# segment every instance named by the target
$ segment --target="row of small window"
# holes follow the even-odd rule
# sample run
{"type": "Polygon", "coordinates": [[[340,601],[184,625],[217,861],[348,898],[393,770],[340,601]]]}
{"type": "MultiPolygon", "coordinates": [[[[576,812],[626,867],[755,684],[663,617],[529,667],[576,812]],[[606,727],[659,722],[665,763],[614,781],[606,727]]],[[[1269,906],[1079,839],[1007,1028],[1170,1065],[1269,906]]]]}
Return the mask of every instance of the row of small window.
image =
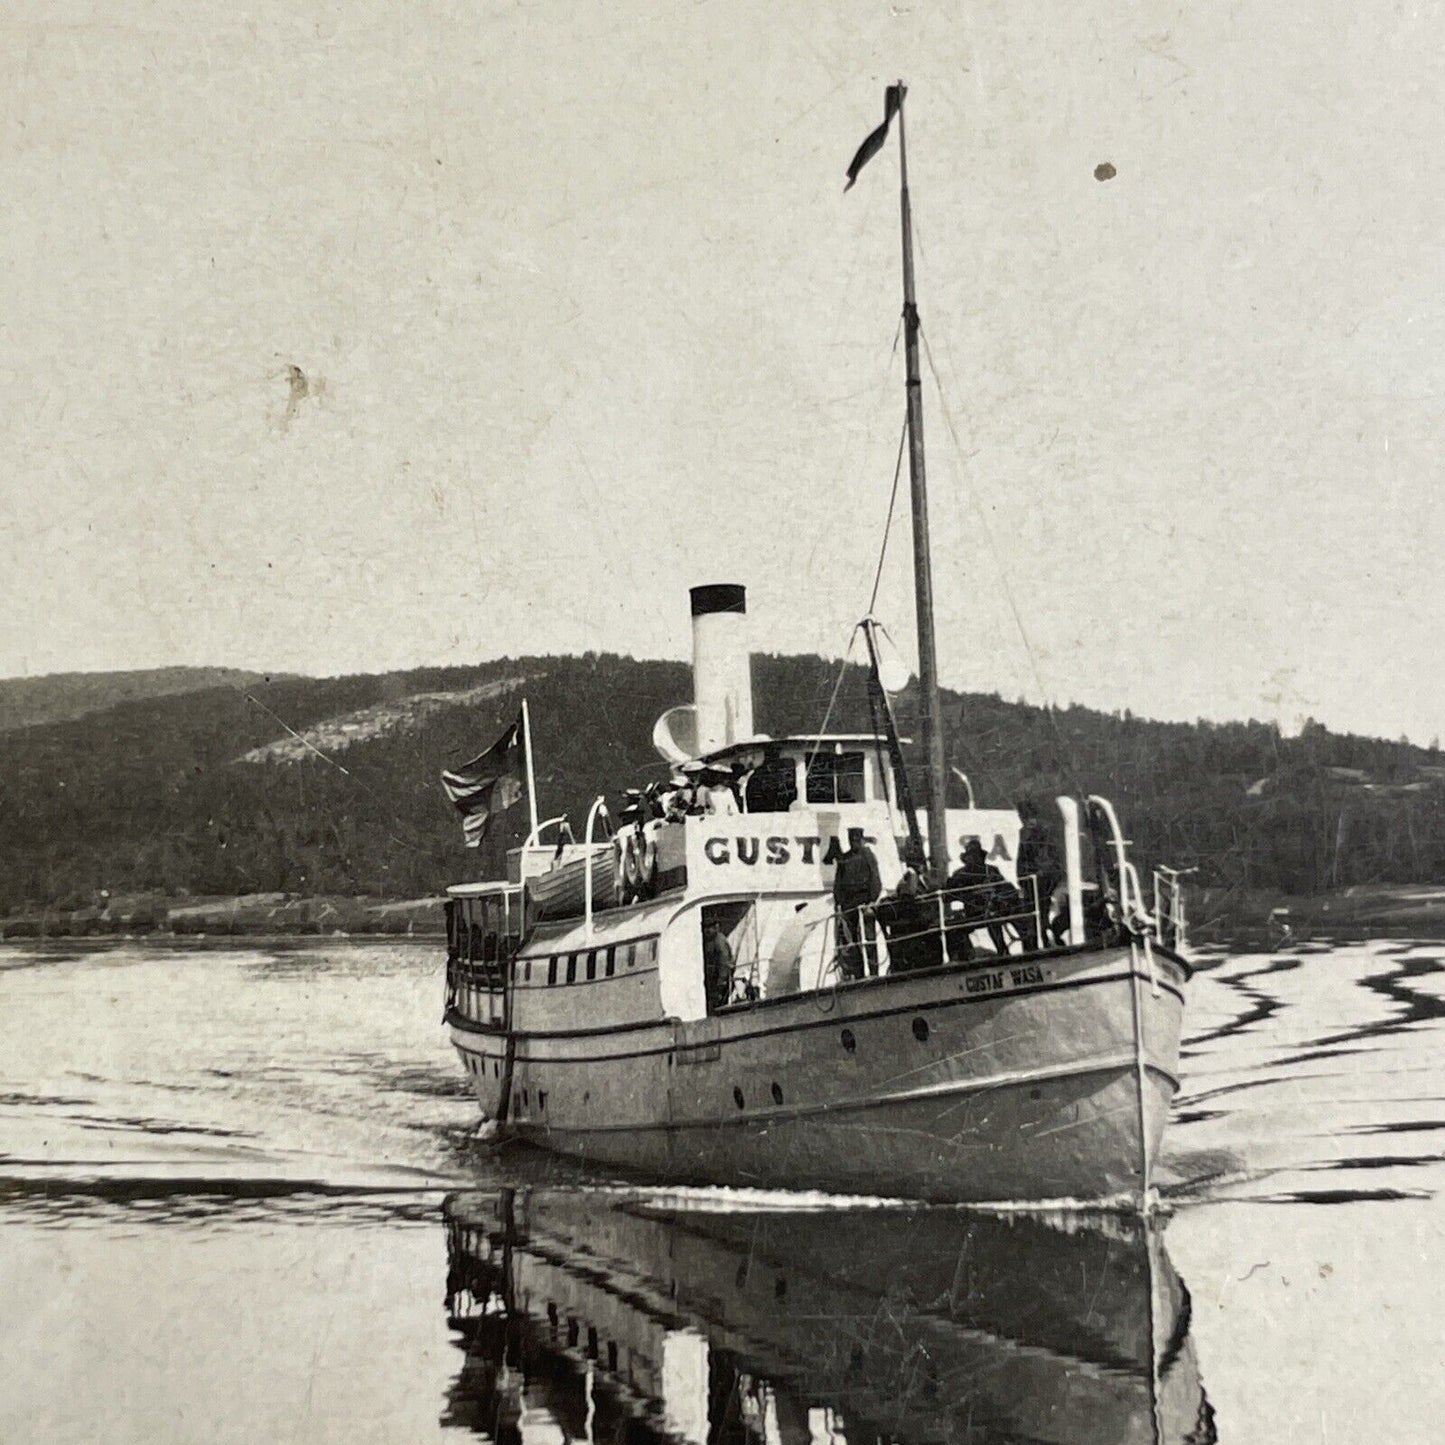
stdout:
{"type": "Polygon", "coordinates": [[[455,990],[451,997],[452,1007],[465,1018],[477,1022],[500,1023],[502,1018],[500,995],[494,990],[463,985],[455,990]]]}
{"type": "MultiPolygon", "coordinates": [[[[619,1347],[616,1341],[601,1339],[597,1328],[589,1324],[586,1328],[585,1356],[613,1375],[619,1374],[619,1347]]],[[[546,1311],[552,1339],[570,1349],[582,1348],[581,1322],[573,1315],[563,1316],[554,1302],[547,1302],[546,1311]]]]}
{"type": "Polygon", "coordinates": [[[524,984],[551,985],[612,978],[620,971],[655,967],[658,939],[654,937],[541,958],[517,959],[518,981],[524,984]]]}

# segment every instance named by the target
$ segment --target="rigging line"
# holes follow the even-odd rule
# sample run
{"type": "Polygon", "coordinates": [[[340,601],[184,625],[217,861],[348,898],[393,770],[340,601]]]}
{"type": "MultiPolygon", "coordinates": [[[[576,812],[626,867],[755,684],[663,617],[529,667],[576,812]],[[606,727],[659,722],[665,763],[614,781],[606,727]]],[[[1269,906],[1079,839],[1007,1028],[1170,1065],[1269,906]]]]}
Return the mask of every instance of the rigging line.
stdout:
{"type": "MultiPolygon", "coordinates": [[[[243,692],[245,699],[264,711],[289,734],[323,761],[334,767],[383,808],[384,815],[393,812],[392,805],[359,777],[319,749],[252,693],[243,692]]],[[[390,824],[383,823],[384,830],[393,841],[418,853],[429,854],[432,850],[418,839],[407,839],[400,836],[390,824]]]]}
{"type": "Polygon", "coordinates": [[[896,503],[903,459],[908,430],[906,411],[901,432],[893,482],[875,576],[867,612],[868,616],[872,617],[876,605],[896,503]]]}
{"type": "Polygon", "coordinates": [[[310,751],[327,763],[336,768],[349,778],[354,777],[345,767],[316,747],[298,731],[293,728],[269,707],[249,692],[245,692],[243,696],[266,713],[288,733],[310,751]]]}
{"type": "MultiPolygon", "coordinates": [[[[1012,616],[1037,686],[1043,699],[1044,710],[1049,720],[1066,769],[1077,791],[1084,792],[1077,769],[1074,754],[1059,725],[1049,689],[1045,682],[1008,577],[1008,573],[985,512],[971,488],[963,487],[964,492],[975,515],[997,566],[1002,590],[1012,616]]],[[[962,463],[964,452],[941,382],[927,335],[920,324],[919,332],[946,428],[962,463]]]]}
{"type": "Polygon", "coordinates": [[[813,750],[807,756],[805,764],[805,776],[811,769],[820,749],[847,670],[852,650],[861,624],[856,624],[850,637],[849,643],[841,662],[839,672],[819,732],[815,737],[813,750]]]}

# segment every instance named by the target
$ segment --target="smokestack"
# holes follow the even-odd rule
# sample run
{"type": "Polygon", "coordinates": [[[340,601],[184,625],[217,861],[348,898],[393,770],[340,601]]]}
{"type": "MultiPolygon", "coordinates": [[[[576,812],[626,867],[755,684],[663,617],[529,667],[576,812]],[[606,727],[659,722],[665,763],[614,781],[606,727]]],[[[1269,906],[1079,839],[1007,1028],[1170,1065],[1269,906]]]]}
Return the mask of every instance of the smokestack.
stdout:
{"type": "Polygon", "coordinates": [[[738,584],[716,584],[691,588],[694,689],[698,752],[704,753],[754,736],[749,653],[746,636],[746,590],[738,584]]]}

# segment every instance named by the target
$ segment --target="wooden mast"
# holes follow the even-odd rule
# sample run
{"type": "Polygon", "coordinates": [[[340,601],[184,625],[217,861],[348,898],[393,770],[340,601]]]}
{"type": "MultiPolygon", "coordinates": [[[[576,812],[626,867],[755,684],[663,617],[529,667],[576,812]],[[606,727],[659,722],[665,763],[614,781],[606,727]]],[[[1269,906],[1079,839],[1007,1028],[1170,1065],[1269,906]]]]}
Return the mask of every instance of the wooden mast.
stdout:
{"type": "Polygon", "coordinates": [[[919,321],[915,296],[911,213],[907,171],[904,114],[906,87],[901,79],[897,84],[900,170],[900,196],[904,301],[903,312],[915,592],[919,663],[921,732],[926,761],[925,800],[928,824],[929,869],[935,881],[940,882],[948,875],[950,863],[945,815],[945,755],[936,657],[919,360],[919,321]]]}

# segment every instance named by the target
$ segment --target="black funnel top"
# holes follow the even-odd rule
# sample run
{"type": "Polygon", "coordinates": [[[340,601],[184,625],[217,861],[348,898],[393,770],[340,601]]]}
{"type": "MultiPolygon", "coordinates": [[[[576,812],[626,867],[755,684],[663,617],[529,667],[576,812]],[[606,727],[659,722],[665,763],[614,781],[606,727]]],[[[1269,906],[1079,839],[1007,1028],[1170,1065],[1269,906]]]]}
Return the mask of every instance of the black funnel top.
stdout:
{"type": "Polygon", "coordinates": [[[690,588],[691,615],[695,617],[727,612],[746,613],[746,588],[741,584],[711,584],[690,588]]]}

